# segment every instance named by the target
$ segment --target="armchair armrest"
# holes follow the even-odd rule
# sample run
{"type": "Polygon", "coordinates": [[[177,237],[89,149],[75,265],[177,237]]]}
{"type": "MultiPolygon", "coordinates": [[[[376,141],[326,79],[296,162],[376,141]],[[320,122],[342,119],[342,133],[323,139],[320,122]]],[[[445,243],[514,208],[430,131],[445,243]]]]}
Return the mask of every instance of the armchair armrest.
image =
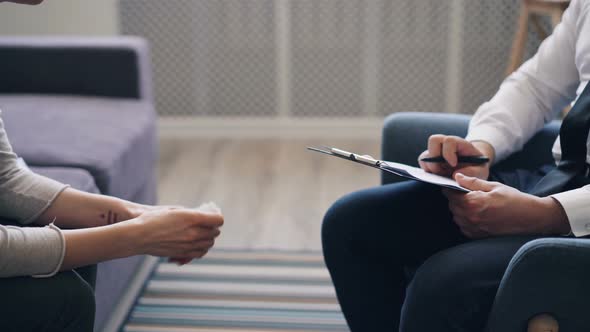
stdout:
{"type": "Polygon", "coordinates": [[[587,313],[588,303],[590,296],[590,269],[587,264],[590,260],[590,242],[585,239],[557,238],[546,238],[532,241],[523,246],[516,254],[509,265],[501,283],[490,315],[487,328],[487,332],[520,332],[525,331],[529,318],[541,313],[548,313],[555,317],[563,331],[586,331],[590,325],[590,317],[587,313]]]}
{"type": "MultiPolygon", "coordinates": [[[[394,113],[386,118],[382,134],[382,160],[393,161],[415,166],[418,166],[417,158],[427,147],[428,137],[434,134],[439,134],[454,135],[463,137],[466,135],[470,117],[467,115],[436,113],[402,112],[404,113],[394,113]]],[[[400,181],[400,178],[390,173],[382,172],[382,183],[386,184],[400,181]]]]}
{"type": "MultiPolygon", "coordinates": [[[[409,112],[407,113],[395,113],[386,118],[382,136],[382,159],[418,166],[417,159],[419,154],[426,149],[428,137],[433,134],[443,134],[464,137],[467,133],[470,116],[461,114],[427,113],[409,112]]],[[[517,168],[526,168],[533,169],[553,162],[551,147],[559,131],[559,122],[555,121],[547,125],[528,142],[521,151],[515,153],[505,160],[498,163],[493,167],[498,169],[517,168]]],[[[382,172],[382,184],[397,182],[402,179],[394,175],[382,172]]]]}
{"type": "Polygon", "coordinates": [[[0,37],[0,74],[0,94],[45,94],[99,96],[141,99],[152,100],[151,75],[149,65],[149,57],[147,44],[143,39],[132,37],[83,38],[73,37],[0,37]]]}

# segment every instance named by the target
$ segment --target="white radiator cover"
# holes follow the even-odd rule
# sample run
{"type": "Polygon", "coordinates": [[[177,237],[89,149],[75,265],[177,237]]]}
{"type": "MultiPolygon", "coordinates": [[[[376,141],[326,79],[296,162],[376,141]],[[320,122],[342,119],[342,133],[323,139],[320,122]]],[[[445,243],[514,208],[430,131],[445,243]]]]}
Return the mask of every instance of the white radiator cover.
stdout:
{"type": "MultiPolygon", "coordinates": [[[[393,112],[408,111],[428,111],[470,113],[494,94],[503,78],[519,9],[518,0],[120,0],[121,30],[126,34],[141,35],[151,41],[157,108],[160,115],[220,119],[234,118],[251,119],[380,119],[393,112]]],[[[539,45],[538,39],[532,32],[527,52],[529,57],[539,45]]]]}

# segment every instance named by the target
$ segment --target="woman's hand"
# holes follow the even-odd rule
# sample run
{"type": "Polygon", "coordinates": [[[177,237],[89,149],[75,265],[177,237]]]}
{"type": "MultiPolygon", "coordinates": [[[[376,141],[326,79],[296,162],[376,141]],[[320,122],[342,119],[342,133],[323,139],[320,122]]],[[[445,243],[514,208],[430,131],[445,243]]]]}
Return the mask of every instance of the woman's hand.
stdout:
{"type": "Polygon", "coordinates": [[[419,161],[420,167],[427,172],[449,177],[453,177],[456,172],[486,180],[489,176],[490,168],[494,155],[494,148],[488,143],[479,141],[475,142],[470,142],[462,138],[456,136],[436,135],[431,135],[428,141],[428,149],[419,156],[419,160],[428,157],[435,157],[442,156],[446,161],[446,163],[431,163],[419,161]],[[483,155],[489,158],[491,162],[481,165],[463,164],[458,162],[458,156],[469,156],[472,155],[483,155]]]}
{"type": "Polygon", "coordinates": [[[558,202],[550,197],[541,198],[521,192],[511,187],[495,182],[491,182],[472,177],[468,177],[458,173],[455,177],[456,181],[463,187],[473,191],[464,193],[450,189],[443,189],[443,193],[449,199],[449,207],[455,222],[460,228],[462,233],[470,238],[482,238],[494,236],[521,234],[546,235],[559,235],[568,233],[570,229],[567,216],[558,202]]]}
{"type": "Polygon", "coordinates": [[[219,236],[220,232],[219,228],[222,226],[224,221],[222,216],[218,214],[210,214],[196,211],[192,209],[172,208],[166,209],[155,209],[144,212],[133,221],[140,226],[140,231],[138,235],[141,243],[142,251],[147,254],[163,257],[174,257],[178,260],[183,259],[183,264],[195,258],[202,258],[215,243],[215,238],[219,236]]]}
{"type": "Polygon", "coordinates": [[[93,227],[81,229],[63,230],[66,243],[66,253],[60,270],[66,270],[108,260],[136,255],[147,254],[164,257],[181,257],[188,262],[193,259],[203,257],[214,244],[216,238],[220,233],[219,229],[223,224],[223,217],[219,214],[209,214],[190,209],[175,208],[177,209],[156,209],[142,213],[139,217],[125,221],[101,227],[93,227]]]}
{"type": "MultiPolygon", "coordinates": [[[[162,210],[167,210],[182,209],[182,206],[175,206],[171,205],[155,206],[146,205],[130,202],[126,202],[126,209],[129,214],[129,219],[138,217],[145,213],[153,211],[162,210]]],[[[179,265],[183,265],[188,263],[193,260],[193,257],[177,256],[169,257],[168,261],[172,263],[176,263],[179,265]]]]}

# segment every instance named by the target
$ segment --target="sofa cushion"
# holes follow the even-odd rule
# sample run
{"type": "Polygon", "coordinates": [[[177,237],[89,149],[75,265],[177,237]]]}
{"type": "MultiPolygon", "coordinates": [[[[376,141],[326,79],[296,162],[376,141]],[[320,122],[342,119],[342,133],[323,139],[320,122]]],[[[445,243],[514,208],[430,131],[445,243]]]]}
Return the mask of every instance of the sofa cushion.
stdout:
{"type": "Polygon", "coordinates": [[[83,169],[63,167],[53,167],[31,166],[30,169],[36,173],[69,185],[73,188],[90,193],[99,193],[99,191],[92,176],[87,171],[83,169]]]}
{"type": "Polygon", "coordinates": [[[31,166],[60,166],[86,169],[93,177],[101,193],[128,199],[132,197],[153,174],[153,165],[156,161],[157,147],[155,128],[155,113],[150,103],[132,99],[71,96],[11,95],[0,95],[0,104],[7,133],[15,151],[31,166]]]}

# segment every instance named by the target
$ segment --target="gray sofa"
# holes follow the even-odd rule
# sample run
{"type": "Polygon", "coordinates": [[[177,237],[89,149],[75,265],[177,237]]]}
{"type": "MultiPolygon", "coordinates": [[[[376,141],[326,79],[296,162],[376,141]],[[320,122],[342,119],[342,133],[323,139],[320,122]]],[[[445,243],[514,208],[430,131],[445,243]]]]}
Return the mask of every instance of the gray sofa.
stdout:
{"type": "MultiPolygon", "coordinates": [[[[13,38],[1,37],[0,43],[0,104],[8,135],[15,151],[35,171],[85,191],[110,195],[141,203],[154,204],[156,200],[155,166],[158,153],[155,126],[156,115],[153,107],[148,48],[143,40],[130,37],[102,38],[13,38]]],[[[132,257],[98,264],[96,295],[97,309],[95,330],[100,331],[146,257],[132,257]]]]}
{"type": "MultiPolygon", "coordinates": [[[[588,331],[590,324],[590,317],[586,312],[590,289],[587,285],[590,275],[588,264],[590,260],[590,241],[586,239],[560,238],[546,238],[529,242],[516,253],[508,267],[497,293],[486,331],[493,332],[522,332],[527,330],[527,324],[530,318],[539,314],[548,313],[555,317],[559,323],[561,331],[588,331]]],[[[417,165],[417,157],[426,147],[427,138],[432,134],[438,133],[465,137],[470,117],[466,115],[431,113],[398,113],[387,117],[383,131],[382,159],[417,165]]],[[[523,149],[495,166],[499,169],[516,168],[532,169],[554,162],[551,153],[551,147],[559,131],[559,123],[555,121],[549,124],[526,144],[523,149]]],[[[397,182],[403,180],[389,173],[383,173],[382,184],[397,182]]]]}

